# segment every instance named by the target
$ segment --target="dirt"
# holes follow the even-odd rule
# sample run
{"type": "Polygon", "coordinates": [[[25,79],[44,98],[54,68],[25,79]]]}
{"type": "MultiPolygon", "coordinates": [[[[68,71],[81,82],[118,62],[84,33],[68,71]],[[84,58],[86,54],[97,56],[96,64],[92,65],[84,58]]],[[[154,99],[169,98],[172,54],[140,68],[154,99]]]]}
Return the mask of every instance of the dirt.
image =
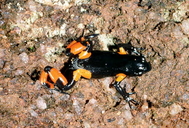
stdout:
{"type": "Polygon", "coordinates": [[[0,7],[0,92],[0,127],[40,127],[85,128],[115,128],[162,127],[188,128],[189,124],[189,53],[189,2],[186,0],[164,0],[160,1],[150,0],[87,0],[58,0],[54,1],[48,0],[2,0],[0,7]],[[56,91],[51,91],[40,84],[37,76],[42,71],[45,66],[49,65],[61,70],[68,58],[64,53],[65,47],[72,40],[78,38],[84,31],[84,35],[99,34],[94,40],[95,44],[94,49],[103,50],[107,50],[107,45],[118,43],[126,43],[131,42],[133,46],[145,48],[142,53],[152,65],[151,71],[139,77],[128,77],[121,83],[127,85],[127,91],[131,92],[133,88],[137,95],[131,96],[136,100],[141,104],[130,109],[128,105],[110,84],[115,79],[112,77],[97,79],[81,79],[68,94],[63,94],[56,91]]]}

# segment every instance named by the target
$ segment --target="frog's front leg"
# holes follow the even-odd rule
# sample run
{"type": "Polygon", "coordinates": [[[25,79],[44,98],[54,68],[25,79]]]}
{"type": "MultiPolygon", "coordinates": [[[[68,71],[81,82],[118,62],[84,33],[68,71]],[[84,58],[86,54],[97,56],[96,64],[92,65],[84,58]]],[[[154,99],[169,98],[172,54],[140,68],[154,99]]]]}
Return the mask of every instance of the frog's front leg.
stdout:
{"type": "Polygon", "coordinates": [[[139,103],[129,96],[136,93],[135,92],[127,93],[124,88],[121,87],[120,84],[122,80],[126,77],[126,75],[122,73],[120,73],[115,76],[117,77],[114,83],[113,84],[113,85],[119,94],[123,97],[126,102],[128,102],[128,103],[131,109],[131,103],[135,104],[133,105],[138,105],[139,103]]]}
{"type": "Polygon", "coordinates": [[[92,46],[92,42],[88,39],[98,36],[98,34],[93,34],[93,35],[82,37],[81,37],[78,39],[71,42],[66,48],[65,54],[68,56],[75,55],[77,55],[79,59],[85,59],[90,57],[91,55],[92,46]]]}

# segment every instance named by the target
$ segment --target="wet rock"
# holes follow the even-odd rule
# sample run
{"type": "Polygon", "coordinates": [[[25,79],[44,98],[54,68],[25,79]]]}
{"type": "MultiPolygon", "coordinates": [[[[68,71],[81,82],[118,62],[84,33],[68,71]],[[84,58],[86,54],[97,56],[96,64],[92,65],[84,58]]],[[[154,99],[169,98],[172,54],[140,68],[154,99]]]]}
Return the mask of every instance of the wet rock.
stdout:
{"type": "MultiPolygon", "coordinates": [[[[0,23],[1,27],[0,32],[1,41],[0,46],[0,74],[0,93],[0,105],[3,118],[1,118],[0,123],[3,127],[79,127],[91,128],[104,127],[110,128],[117,127],[121,128],[130,127],[161,127],[165,123],[165,127],[187,127],[188,121],[188,80],[188,26],[188,5],[186,1],[156,1],[144,0],[140,1],[132,0],[128,2],[118,1],[120,2],[97,0],[92,1],[86,0],[49,0],[5,1],[1,5],[0,23]],[[126,84],[126,89],[129,93],[131,88],[136,94],[136,99],[142,103],[136,109],[132,110],[128,107],[123,99],[117,92],[115,88],[109,86],[111,82],[115,80],[115,77],[99,79],[91,79],[85,83],[83,78],[78,82],[70,95],[66,95],[56,91],[50,91],[42,86],[38,79],[36,82],[29,79],[27,73],[31,71],[36,67],[41,71],[47,65],[61,69],[68,58],[62,52],[71,39],[75,39],[81,35],[83,29],[85,35],[96,33],[100,34],[95,40],[91,39],[94,43],[94,49],[101,50],[108,50],[106,45],[131,42],[134,46],[145,48],[141,51],[152,64],[152,70],[148,73],[140,77],[131,77],[123,81],[122,85],[126,84]],[[28,53],[27,48],[31,48],[35,46],[36,51],[28,53]]],[[[130,96],[135,99],[135,95],[130,96]]]]}

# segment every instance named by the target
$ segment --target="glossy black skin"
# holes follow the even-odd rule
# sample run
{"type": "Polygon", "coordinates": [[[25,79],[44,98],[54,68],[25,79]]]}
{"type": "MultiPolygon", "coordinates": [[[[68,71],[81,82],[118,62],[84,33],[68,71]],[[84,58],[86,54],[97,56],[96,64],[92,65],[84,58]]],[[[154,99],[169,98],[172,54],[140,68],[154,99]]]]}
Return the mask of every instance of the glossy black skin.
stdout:
{"type": "MultiPolygon", "coordinates": [[[[144,56],[136,50],[137,49],[131,46],[130,46],[123,48],[130,54],[126,54],[122,55],[116,52],[108,51],[89,51],[92,53],[90,57],[85,59],[79,59],[77,55],[73,56],[71,56],[69,60],[65,65],[63,69],[61,69],[62,74],[63,74],[68,77],[66,77],[69,83],[68,85],[64,86],[64,88],[62,88],[61,84],[56,83],[58,84],[57,85],[60,90],[68,90],[74,86],[75,82],[73,79],[73,71],[77,70],[78,69],[85,69],[91,72],[92,74],[92,78],[101,78],[111,76],[115,76],[120,73],[122,73],[126,75],[127,76],[140,76],[145,73],[151,70],[151,66],[149,62],[147,62],[144,56]]],[[[131,103],[138,105],[138,102],[131,98],[130,95],[134,94],[134,92],[128,93],[126,92],[125,88],[121,87],[120,85],[121,81],[114,81],[112,84],[120,95],[124,98],[124,100],[128,102],[131,109],[131,103]]],[[[123,45],[119,45],[121,46],[125,46],[125,44],[123,45]]]]}
{"type": "Polygon", "coordinates": [[[115,52],[107,51],[91,51],[92,55],[89,58],[85,59],[79,59],[76,57],[74,57],[72,58],[70,63],[69,64],[69,68],[67,68],[71,70],[82,69],[80,68],[88,70],[92,73],[92,78],[101,78],[111,76],[115,76],[120,73],[122,73],[128,76],[139,76],[151,70],[151,66],[150,65],[142,55],[132,55],[128,54],[124,55],[121,55],[115,52]]]}
{"type": "MultiPolygon", "coordinates": [[[[131,44],[119,44],[117,45],[108,47],[110,51],[93,51],[92,48],[88,48],[88,52],[91,52],[91,56],[88,58],[84,59],[80,59],[79,60],[78,55],[72,55],[69,51],[71,50],[67,49],[65,54],[70,56],[69,60],[61,70],[60,70],[64,76],[66,76],[67,81],[68,79],[68,84],[63,86],[61,81],[59,80],[54,84],[63,92],[68,90],[72,88],[76,82],[73,78],[73,71],[77,70],[78,69],[85,69],[91,72],[92,76],[92,78],[100,78],[112,76],[116,76],[118,74],[122,73],[126,75],[127,76],[140,76],[145,73],[151,70],[151,66],[149,62],[147,62],[145,58],[142,54],[138,52],[138,48],[133,47],[131,44]],[[119,51],[119,48],[123,48],[129,53],[127,54],[120,54],[117,52],[113,52],[114,50],[119,51]]],[[[138,105],[138,102],[131,98],[130,95],[134,94],[134,92],[128,93],[124,88],[120,86],[121,81],[116,81],[116,80],[110,85],[114,86],[118,93],[122,96],[124,100],[128,102],[130,107],[131,107],[131,103],[138,105]]]]}

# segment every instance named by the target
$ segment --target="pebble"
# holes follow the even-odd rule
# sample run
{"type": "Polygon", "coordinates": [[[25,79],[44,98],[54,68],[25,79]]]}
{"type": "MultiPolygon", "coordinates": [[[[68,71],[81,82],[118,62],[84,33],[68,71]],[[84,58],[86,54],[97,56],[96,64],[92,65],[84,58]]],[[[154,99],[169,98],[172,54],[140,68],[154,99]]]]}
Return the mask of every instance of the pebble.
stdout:
{"type": "Polygon", "coordinates": [[[14,78],[10,80],[10,83],[14,84],[18,82],[18,78],[14,78]]]}
{"type": "Polygon", "coordinates": [[[59,34],[62,36],[66,34],[66,28],[67,24],[64,23],[60,28],[60,30],[59,34]]]}
{"type": "Polygon", "coordinates": [[[189,35],[189,19],[182,21],[181,25],[182,29],[184,32],[184,33],[189,35]]]}
{"type": "Polygon", "coordinates": [[[29,62],[29,58],[27,54],[24,52],[19,55],[19,56],[22,62],[25,63],[25,64],[29,62]]]}
{"type": "Polygon", "coordinates": [[[86,4],[90,1],[88,0],[75,0],[75,5],[79,5],[86,4]]]}
{"type": "Polygon", "coordinates": [[[36,12],[37,11],[37,7],[35,2],[33,1],[28,1],[28,6],[30,11],[36,12]]]}
{"type": "Polygon", "coordinates": [[[181,29],[180,26],[176,26],[173,30],[174,31],[172,31],[175,38],[178,38],[183,37],[183,34],[181,29]]]}
{"type": "Polygon", "coordinates": [[[38,108],[43,110],[47,108],[47,105],[45,101],[42,97],[38,97],[37,101],[36,99],[37,106],[38,108]]]}
{"type": "Polygon", "coordinates": [[[69,100],[70,96],[69,94],[65,94],[61,96],[60,99],[64,101],[69,100]]]}
{"type": "Polygon", "coordinates": [[[142,111],[144,111],[148,109],[149,107],[148,108],[148,103],[145,101],[141,108],[142,108],[142,111]]]}
{"type": "Polygon", "coordinates": [[[20,27],[17,26],[13,28],[13,30],[16,34],[20,35],[22,31],[20,27]]]}
{"type": "Polygon", "coordinates": [[[6,24],[5,23],[5,21],[1,20],[0,21],[0,25],[6,24]]]}
{"type": "Polygon", "coordinates": [[[189,94],[183,94],[181,97],[182,100],[184,100],[188,101],[189,104],[189,94]]]}
{"type": "Polygon", "coordinates": [[[2,59],[0,59],[0,69],[2,69],[4,67],[5,63],[6,62],[2,59]]]}
{"type": "Polygon", "coordinates": [[[70,113],[65,113],[64,116],[65,119],[70,119],[74,117],[74,114],[70,113]]]}
{"type": "Polygon", "coordinates": [[[122,117],[118,122],[118,125],[124,125],[125,121],[122,117]]]}
{"type": "Polygon", "coordinates": [[[127,121],[132,119],[133,118],[132,114],[130,110],[126,110],[123,112],[123,116],[127,121]]]}
{"type": "Polygon", "coordinates": [[[147,95],[143,95],[144,102],[141,108],[142,108],[143,111],[147,110],[149,107],[147,102],[148,96],[147,95]]]}
{"type": "Polygon", "coordinates": [[[25,72],[22,70],[18,69],[17,71],[16,69],[15,75],[18,76],[16,75],[21,75],[25,72]]]}
{"type": "Polygon", "coordinates": [[[91,128],[90,124],[87,122],[83,122],[84,128],[91,128]]]}
{"type": "Polygon", "coordinates": [[[169,113],[174,116],[175,115],[182,111],[184,109],[179,105],[174,103],[174,105],[173,103],[170,107],[170,109],[169,113]]]}
{"type": "Polygon", "coordinates": [[[85,28],[84,24],[81,23],[76,26],[80,29],[84,29],[85,28]]]}
{"type": "Polygon", "coordinates": [[[28,111],[30,112],[31,116],[36,117],[39,115],[33,110],[28,111]]]}
{"type": "Polygon", "coordinates": [[[104,50],[108,50],[108,47],[106,46],[111,45],[115,44],[114,43],[113,40],[113,36],[110,34],[102,34],[98,36],[99,41],[101,42],[104,50]]]}
{"type": "Polygon", "coordinates": [[[79,101],[75,100],[73,102],[73,107],[75,110],[75,112],[79,115],[80,115],[82,111],[82,107],[81,109],[79,101]]]}
{"type": "Polygon", "coordinates": [[[89,100],[89,104],[90,103],[94,105],[96,105],[97,101],[97,100],[93,98],[89,100]]]}
{"type": "MultiPolygon", "coordinates": [[[[40,51],[43,55],[44,54],[48,51],[46,51],[46,46],[44,44],[40,44],[40,51]]],[[[46,42],[41,42],[44,43],[46,42]]]]}
{"type": "Polygon", "coordinates": [[[5,55],[5,49],[0,49],[0,58],[4,57],[5,55]]]}

